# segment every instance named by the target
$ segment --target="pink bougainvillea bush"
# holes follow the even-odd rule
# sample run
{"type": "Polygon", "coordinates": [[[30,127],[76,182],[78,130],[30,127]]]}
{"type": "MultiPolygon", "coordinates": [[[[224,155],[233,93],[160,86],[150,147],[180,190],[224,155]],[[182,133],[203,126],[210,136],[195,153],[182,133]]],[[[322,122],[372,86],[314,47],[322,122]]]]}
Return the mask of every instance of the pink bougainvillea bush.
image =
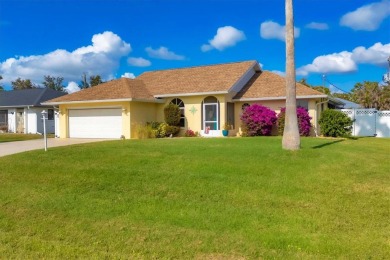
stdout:
{"type": "Polygon", "coordinates": [[[255,104],[248,106],[244,109],[243,113],[240,118],[242,123],[243,136],[266,136],[271,135],[271,131],[277,120],[276,113],[269,108],[258,104],[255,104]]]}
{"type": "MultiPolygon", "coordinates": [[[[311,118],[309,115],[308,110],[302,107],[297,107],[297,113],[299,129],[300,136],[310,136],[311,124],[310,122],[311,118]]],[[[285,122],[285,114],[286,108],[282,108],[280,113],[278,115],[278,131],[279,135],[283,135],[284,128],[285,122]]]]}

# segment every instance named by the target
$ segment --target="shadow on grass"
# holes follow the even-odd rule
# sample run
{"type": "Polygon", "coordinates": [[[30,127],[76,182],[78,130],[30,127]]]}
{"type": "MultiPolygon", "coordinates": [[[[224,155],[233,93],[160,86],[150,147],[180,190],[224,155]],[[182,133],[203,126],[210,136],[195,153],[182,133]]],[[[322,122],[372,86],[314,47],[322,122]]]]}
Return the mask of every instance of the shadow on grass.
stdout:
{"type": "Polygon", "coordinates": [[[340,140],[336,140],[322,144],[321,145],[313,146],[312,149],[318,149],[331,145],[341,142],[345,141],[345,139],[338,139],[340,140]]]}

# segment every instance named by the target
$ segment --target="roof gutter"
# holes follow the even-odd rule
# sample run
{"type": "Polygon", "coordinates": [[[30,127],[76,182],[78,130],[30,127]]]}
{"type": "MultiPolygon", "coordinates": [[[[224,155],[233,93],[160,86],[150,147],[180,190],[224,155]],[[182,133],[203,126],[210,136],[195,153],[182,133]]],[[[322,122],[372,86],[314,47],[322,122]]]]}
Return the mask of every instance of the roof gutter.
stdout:
{"type": "Polygon", "coordinates": [[[161,98],[176,97],[191,96],[195,96],[212,95],[227,94],[230,92],[226,91],[216,91],[212,92],[206,92],[188,93],[178,93],[168,94],[158,95],[154,95],[155,98],[161,98]]]}
{"type": "MultiPolygon", "coordinates": [[[[273,97],[255,98],[245,98],[233,99],[233,101],[266,101],[279,100],[283,100],[287,98],[284,96],[282,97],[273,97]]],[[[297,99],[303,99],[320,98],[326,98],[329,96],[325,95],[307,95],[303,96],[296,96],[297,99]]]]}
{"type": "Polygon", "coordinates": [[[0,108],[20,108],[31,107],[35,107],[32,105],[16,105],[14,106],[10,105],[8,106],[0,106],[0,108]]]}
{"type": "Polygon", "coordinates": [[[88,100],[74,101],[70,101],[50,102],[45,102],[40,104],[44,105],[48,105],[53,106],[57,105],[70,104],[78,104],[93,103],[97,103],[116,102],[142,102],[159,103],[163,103],[165,102],[157,99],[152,100],[150,99],[143,99],[131,98],[127,98],[125,99],[116,99],[96,100],[88,100]]]}

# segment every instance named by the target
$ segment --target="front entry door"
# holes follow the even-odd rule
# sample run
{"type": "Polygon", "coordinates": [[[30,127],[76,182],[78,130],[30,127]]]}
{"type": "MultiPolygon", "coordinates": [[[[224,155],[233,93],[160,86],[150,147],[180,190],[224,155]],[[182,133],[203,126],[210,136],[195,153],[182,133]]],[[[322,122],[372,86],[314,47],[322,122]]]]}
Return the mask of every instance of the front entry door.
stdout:
{"type": "Polygon", "coordinates": [[[204,104],[204,116],[203,114],[204,122],[203,129],[214,130],[219,130],[219,126],[218,109],[218,104],[210,103],[212,104],[204,104]]]}

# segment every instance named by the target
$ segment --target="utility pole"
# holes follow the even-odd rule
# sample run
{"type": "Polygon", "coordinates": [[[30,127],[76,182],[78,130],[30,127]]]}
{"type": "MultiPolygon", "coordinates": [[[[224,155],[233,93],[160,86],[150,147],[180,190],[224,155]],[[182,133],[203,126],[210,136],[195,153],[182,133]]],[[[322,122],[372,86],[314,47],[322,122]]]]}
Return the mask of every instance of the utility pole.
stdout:
{"type": "Polygon", "coordinates": [[[326,76],[324,73],[322,76],[322,87],[325,88],[325,84],[326,76]]]}

